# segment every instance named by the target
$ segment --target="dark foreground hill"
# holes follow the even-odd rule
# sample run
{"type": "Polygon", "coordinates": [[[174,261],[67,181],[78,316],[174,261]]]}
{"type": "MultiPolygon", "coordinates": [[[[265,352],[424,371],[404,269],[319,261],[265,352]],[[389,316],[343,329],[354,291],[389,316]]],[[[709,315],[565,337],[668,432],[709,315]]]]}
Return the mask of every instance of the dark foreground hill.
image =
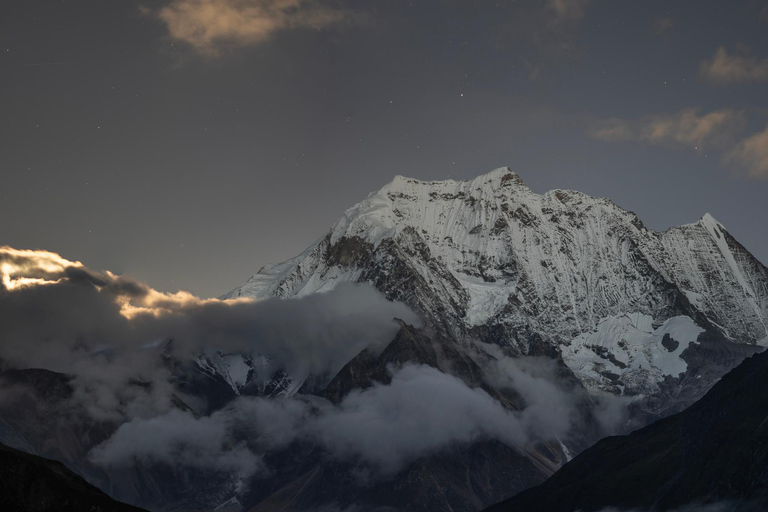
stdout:
{"type": "Polygon", "coordinates": [[[0,510],[20,512],[139,512],[143,510],[114,500],[66,468],[62,463],[22,452],[0,444],[0,510]]]}
{"type": "Polygon", "coordinates": [[[723,378],[698,402],[681,413],[662,420],[626,436],[606,438],[568,463],[541,485],[523,492],[509,500],[488,508],[488,512],[544,511],[552,512],[580,510],[586,512],[605,509],[666,511],[691,506],[718,504],[717,510],[738,511],[768,510],[768,371],[768,351],[749,358],[723,378]]]}

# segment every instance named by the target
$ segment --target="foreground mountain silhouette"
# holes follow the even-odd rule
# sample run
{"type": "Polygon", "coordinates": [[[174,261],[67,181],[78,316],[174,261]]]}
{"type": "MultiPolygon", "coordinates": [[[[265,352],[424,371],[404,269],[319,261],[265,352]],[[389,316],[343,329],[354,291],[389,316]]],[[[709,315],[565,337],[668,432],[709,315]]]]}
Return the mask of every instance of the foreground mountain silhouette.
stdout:
{"type": "Polygon", "coordinates": [[[765,394],[768,389],[768,351],[748,359],[718,382],[702,399],[681,413],[664,419],[626,436],[603,439],[568,463],[541,485],[521,493],[509,500],[489,508],[485,512],[525,512],[535,510],[545,512],[597,511],[612,507],[621,510],[667,511],[685,506],[720,504],[727,511],[768,511],[768,401],[765,394]]]}
{"type": "Polygon", "coordinates": [[[0,444],[0,510],[16,512],[140,512],[144,510],[132,506],[117,502],[68,469],[60,462],[25,453],[0,444]]]}

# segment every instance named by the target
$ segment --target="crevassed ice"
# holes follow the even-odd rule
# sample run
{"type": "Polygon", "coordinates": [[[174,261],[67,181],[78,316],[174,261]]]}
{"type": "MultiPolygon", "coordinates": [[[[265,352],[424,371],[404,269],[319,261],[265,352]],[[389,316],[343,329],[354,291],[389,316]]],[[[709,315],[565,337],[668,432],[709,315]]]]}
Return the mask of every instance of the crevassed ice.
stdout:
{"type": "Polygon", "coordinates": [[[563,360],[582,381],[593,389],[600,389],[606,386],[631,387],[641,380],[643,385],[658,383],[666,376],[677,377],[686,371],[687,364],[680,355],[705,331],[687,316],[678,316],[668,319],[659,328],[653,328],[654,318],[640,313],[605,318],[594,331],[585,333],[573,339],[570,345],[562,347],[563,360]],[[666,334],[673,340],[665,346],[662,342],[666,334]],[[610,374],[618,376],[620,380],[610,379],[610,374]]]}

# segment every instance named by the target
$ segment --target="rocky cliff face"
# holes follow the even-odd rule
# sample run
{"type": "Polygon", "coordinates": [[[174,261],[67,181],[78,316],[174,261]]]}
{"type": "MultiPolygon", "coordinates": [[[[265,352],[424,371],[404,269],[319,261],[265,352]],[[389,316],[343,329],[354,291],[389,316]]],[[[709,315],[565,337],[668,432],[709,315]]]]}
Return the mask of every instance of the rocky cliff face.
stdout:
{"type": "Polygon", "coordinates": [[[694,378],[687,361],[700,335],[742,345],[768,345],[768,270],[734,239],[723,226],[708,214],[697,222],[659,233],[645,228],[637,216],[606,199],[592,198],[576,191],[556,190],[540,195],[531,191],[516,174],[504,167],[470,181],[425,182],[400,176],[347,211],[327,235],[294,259],[266,267],[225,297],[292,297],[327,290],[342,281],[369,282],[391,299],[406,302],[439,332],[467,344],[474,340],[497,344],[509,355],[559,354],[587,389],[634,396],[658,394],[668,382],[694,378]]]}

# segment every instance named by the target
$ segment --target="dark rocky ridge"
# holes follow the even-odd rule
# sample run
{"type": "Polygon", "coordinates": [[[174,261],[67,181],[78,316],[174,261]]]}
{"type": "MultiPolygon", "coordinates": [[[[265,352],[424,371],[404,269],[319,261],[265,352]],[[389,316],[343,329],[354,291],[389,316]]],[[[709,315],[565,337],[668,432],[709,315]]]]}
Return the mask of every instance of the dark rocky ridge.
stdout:
{"type": "Polygon", "coordinates": [[[728,511],[755,511],[768,509],[768,400],[764,397],[768,386],[768,351],[753,356],[725,376],[699,401],[681,413],[664,419],[626,436],[605,438],[565,465],[542,485],[523,492],[509,500],[489,508],[486,512],[511,512],[537,510],[545,512],[597,511],[609,507],[630,510],[666,511],[689,505],[724,503],[728,511]]]}
{"type": "MultiPolygon", "coordinates": [[[[547,458],[522,457],[520,453],[497,441],[483,441],[467,445],[457,446],[420,459],[412,463],[395,477],[383,480],[365,481],[350,465],[325,459],[322,453],[309,446],[295,445],[291,450],[270,456],[267,462],[273,469],[273,477],[252,483],[244,500],[245,510],[252,512],[321,510],[329,506],[331,510],[402,511],[426,511],[453,510],[457,512],[472,512],[495,500],[508,496],[509,492],[504,486],[505,482],[515,482],[516,486],[525,488],[542,481],[556,468],[547,458]]],[[[547,447],[538,447],[541,454],[547,447]]]]}
{"type": "Polygon", "coordinates": [[[11,512],[143,512],[138,508],[117,502],[68,469],[60,462],[42,458],[10,448],[0,444],[0,510],[11,512]]]}

